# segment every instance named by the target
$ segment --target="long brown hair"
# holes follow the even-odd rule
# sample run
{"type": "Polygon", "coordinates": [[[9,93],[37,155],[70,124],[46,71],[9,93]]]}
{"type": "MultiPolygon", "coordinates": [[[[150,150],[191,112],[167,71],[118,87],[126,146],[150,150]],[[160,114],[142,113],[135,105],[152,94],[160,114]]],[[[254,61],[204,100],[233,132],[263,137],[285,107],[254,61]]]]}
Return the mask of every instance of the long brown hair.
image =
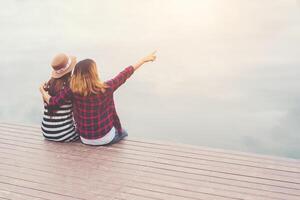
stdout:
{"type": "Polygon", "coordinates": [[[77,63],[74,69],[73,75],[70,82],[70,87],[73,93],[78,94],[82,96],[88,96],[93,94],[104,93],[106,89],[108,86],[100,80],[97,70],[96,62],[91,59],[86,59],[77,63]]]}
{"type": "Polygon", "coordinates": [[[54,96],[58,94],[58,92],[64,88],[64,87],[69,86],[70,81],[71,77],[71,72],[70,72],[59,78],[52,78],[47,82],[45,90],[48,91],[48,92],[50,96],[54,96]]]}
{"type": "MultiPolygon", "coordinates": [[[[51,78],[47,83],[45,87],[45,90],[48,91],[48,92],[50,96],[54,96],[58,94],[60,90],[62,90],[64,87],[69,86],[70,81],[71,77],[71,72],[70,72],[59,78],[51,78]]],[[[53,107],[48,107],[48,111],[50,116],[54,115],[58,108],[57,106],[53,107]]]]}

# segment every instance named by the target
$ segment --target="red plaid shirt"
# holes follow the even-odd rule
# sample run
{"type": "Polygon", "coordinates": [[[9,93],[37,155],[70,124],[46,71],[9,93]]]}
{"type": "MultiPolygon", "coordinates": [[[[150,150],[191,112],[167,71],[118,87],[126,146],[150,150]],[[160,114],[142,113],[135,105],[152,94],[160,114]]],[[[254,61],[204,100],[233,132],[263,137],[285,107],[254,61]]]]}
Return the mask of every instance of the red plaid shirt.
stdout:
{"type": "Polygon", "coordinates": [[[88,139],[97,139],[105,136],[114,126],[118,131],[122,130],[120,121],[115,108],[113,96],[114,91],[119,87],[133,74],[134,70],[133,66],[129,66],[121,72],[114,78],[105,82],[108,86],[110,87],[106,89],[105,93],[101,93],[88,96],[81,96],[77,94],[72,93],[71,89],[68,86],[57,95],[50,98],[49,106],[58,106],[64,104],[64,102],[68,100],[72,100],[73,104],[73,113],[76,124],[77,130],[81,137],[88,139]]]}

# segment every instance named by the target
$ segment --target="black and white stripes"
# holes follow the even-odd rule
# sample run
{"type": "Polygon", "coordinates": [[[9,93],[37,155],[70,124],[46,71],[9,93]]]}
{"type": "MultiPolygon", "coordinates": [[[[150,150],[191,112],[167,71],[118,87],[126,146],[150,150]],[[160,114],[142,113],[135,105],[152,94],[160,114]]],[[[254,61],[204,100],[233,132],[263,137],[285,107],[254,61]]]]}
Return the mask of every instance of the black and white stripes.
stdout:
{"type": "Polygon", "coordinates": [[[52,141],[69,142],[79,139],[79,137],[76,131],[73,118],[72,105],[71,101],[66,104],[61,106],[54,112],[50,113],[47,104],[44,105],[44,112],[41,129],[45,138],[52,141]]]}

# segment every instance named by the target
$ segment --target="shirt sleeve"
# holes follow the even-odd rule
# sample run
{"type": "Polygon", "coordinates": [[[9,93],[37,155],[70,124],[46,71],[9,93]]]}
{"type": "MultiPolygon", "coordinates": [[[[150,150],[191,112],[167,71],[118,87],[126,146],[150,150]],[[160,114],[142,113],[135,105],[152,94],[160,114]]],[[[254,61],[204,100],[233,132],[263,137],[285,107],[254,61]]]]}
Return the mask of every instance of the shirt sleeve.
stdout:
{"type": "Polygon", "coordinates": [[[124,84],[127,79],[133,74],[134,70],[135,69],[131,66],[130,66],[126,68],[118,74],[118,75],[111,79],[107,81],[106,82],[107,85],[114,91],[119,88],[122,84],[124,84]]]}
{"type": "Polygon", "coordinates": [[[68,87],[65,88],[58,93],[57,95],[50,98],[48,106],[60,106],[66,103],[66,101],[71,100],[72,100],[72,95],[73,97],[71,89],[68,87]]]}

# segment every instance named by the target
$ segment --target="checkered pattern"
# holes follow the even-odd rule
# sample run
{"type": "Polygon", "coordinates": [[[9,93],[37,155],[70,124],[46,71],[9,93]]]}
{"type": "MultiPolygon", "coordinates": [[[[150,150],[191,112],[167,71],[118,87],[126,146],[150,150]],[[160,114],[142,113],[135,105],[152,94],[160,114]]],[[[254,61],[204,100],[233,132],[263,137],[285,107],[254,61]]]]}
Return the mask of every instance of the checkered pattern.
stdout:
{"type": "Polygon", "coordinates": [[[73,94],[70,88],[67,87],[63,90],[57,95],[50,98],[49,106],[58,106],[64,104],[68,100],[73,100],[73,113],[76,124],[77,130],[81,137],[88,139],[97,139],[102,137],[108,133],[113,126],[121,133],[121,124],[115,108],[113,96],[114,91],[118,89],[134,72],[134,68],[130,65],[121,72],[114,78],[110,80],[106,81],[106,83],[109,87],[105,93],[101,93],[84,97],[77,94],[73,94]]]}

